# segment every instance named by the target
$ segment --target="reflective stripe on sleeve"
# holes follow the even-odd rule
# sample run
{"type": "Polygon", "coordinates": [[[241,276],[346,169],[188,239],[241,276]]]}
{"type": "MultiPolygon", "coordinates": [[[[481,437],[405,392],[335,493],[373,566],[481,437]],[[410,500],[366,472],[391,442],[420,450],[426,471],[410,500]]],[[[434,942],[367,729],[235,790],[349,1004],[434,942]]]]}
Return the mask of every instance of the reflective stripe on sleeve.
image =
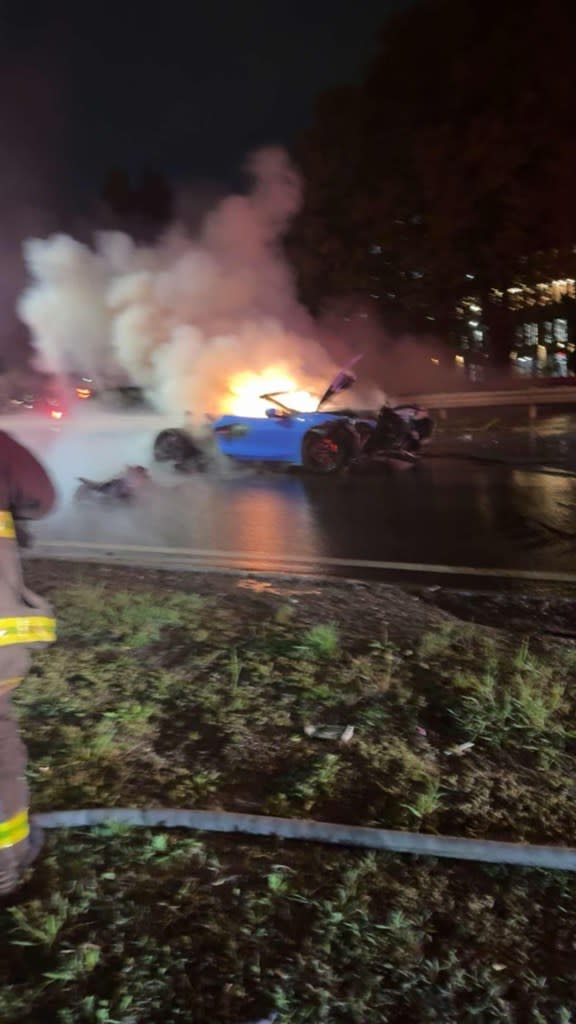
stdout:
{"type": "Polygon", "coordinates": [[[5,510],[0,510],[0,538],[9,538],[14,539],[16,535],[13,519],[11,513],[5,510]]]}
{"type": "Polygon", "coordinates": [[[0,696],[13,689],[21,682],[23,677],[14,677],[3,680],[0,680],[0,696]]]}
{"type": "Polygon", "coordinates": [[[55,618],[46,616],[15,616],[17,617],[0,618],[0,647],[17,644],[50,643],[56,640],[55,618]]]}
{"type": "Polygon", "coordinates": [[[29,834],[29,829],[28,814],[26,809],[18,812],[10,818],[4,821],[0,821],[0,850],[14,846],[26,839],[29,834]]]}

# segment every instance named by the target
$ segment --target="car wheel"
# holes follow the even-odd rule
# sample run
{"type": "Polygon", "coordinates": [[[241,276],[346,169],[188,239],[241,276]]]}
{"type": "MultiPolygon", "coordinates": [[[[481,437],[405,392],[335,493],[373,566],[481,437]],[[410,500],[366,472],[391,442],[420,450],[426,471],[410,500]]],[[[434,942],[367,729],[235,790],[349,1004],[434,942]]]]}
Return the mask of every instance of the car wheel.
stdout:
{"type": "Polygon", "coordinates": [[[167,429],[160,432],[157,436],[154,443],[154,459],[159,462],[163,462],[172,461],[181,463],[185,461],[191,454],[195,453],[195,447],[188,436],[183,431],[176,429],[167,429]]]}
{"type": "Polygon", "coordinates": [[[180,473],[189,475],[195,473],[204,472],[209,469],[210,464],[203,453],[196,451],[191,454],[189,452],[182,460],[174,462],[174,469],[180,473]]]}
{"type": "Polygon", "coordinates": [[[326,475],[336,473],[346,465],[350,458],[350,448],[345,439],[334,434],[310,431],[303,439],[302,452],[302,465],[306,471],[326,475]]]}

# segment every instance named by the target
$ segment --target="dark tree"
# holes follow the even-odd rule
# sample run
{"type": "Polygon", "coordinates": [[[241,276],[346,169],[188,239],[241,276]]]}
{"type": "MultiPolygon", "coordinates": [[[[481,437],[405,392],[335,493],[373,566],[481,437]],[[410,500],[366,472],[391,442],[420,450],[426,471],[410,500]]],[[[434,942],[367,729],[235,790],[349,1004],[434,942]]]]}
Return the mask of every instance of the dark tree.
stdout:
{"type": "Polygon", "coordinates": [[[111,170],[106,179],[101,191],[101,198],[112,214],[121,219],[129,217],[133,211],[135,198],[129,173],[124,169],[117,167],[111,170]]]}
{"type": "Polygon", "coordinates": [[[165,225],[171,220],[173,198],[172,191],[167,181],[163,175],[148,168],[143,174],[135,196],[136,206],[142,216],[156,224],[165,225]]]}
{"type": "Polygon", "coordinates": [[[533,283],[545,264],[556,273],[566,272],[576,239],[576,191],[572,180],[576,161],[576,62],[572,53],[576,26],[576,5],[567,0],[424,0],[391,21],[382,34],[380,50],[361,87],[336,91],[320,99],[313,127],[297,151],[308,185],[306,205],[290,243],[298,265],[304,298],[315,307],[347,292],[376,296],[384,317],[400,313],[411,320],[433,318],[439,327],[449,328],[461,297],[472,294],[480,299],[494,362],[507,362],[512,337],[506,291],[510,286],[533,283]]]}

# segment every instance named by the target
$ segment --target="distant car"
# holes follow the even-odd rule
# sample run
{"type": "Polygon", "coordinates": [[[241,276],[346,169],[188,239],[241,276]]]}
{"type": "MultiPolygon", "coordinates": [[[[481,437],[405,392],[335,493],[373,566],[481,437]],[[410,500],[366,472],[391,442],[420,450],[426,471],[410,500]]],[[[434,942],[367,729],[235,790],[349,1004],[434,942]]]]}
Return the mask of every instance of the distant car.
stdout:
{"type": "Polygon", "coordinates": [[[45,416],[57,424],[62,420],[65,415],[65,411],[61,401],[54,397],[43,395],[38,396],[34,395],[26,394],[19,398],[11,399],[7,407],[10,412],[23,413],[29,412],[38,415],[45,416]]]}
{"type": "MultiPolygon", "coordinates": [[[[313,412],[302,412],[291,408],[280,401],[285,395],[277,393],[260,396],[274,404],[260,418],[224,414],[212,424],[214,438],[220,452],[231,459],[240,462],[278,464],[300,468],[319,474],[332,474],[348,466],[378,461],[414,463],[423,445],[431,439],[434,423],[426,410],[418,406],[406,405],[394,407],[384,406],[377,412],[362,413],[349,410],[324,410],[323,406],[336,394],[350,387],[356,379],[354,374],[346,369],[340,371],[327,389],[313,412]]],[[[202,468],[203,451],[188,430],[175,428],[163,431],[156,439],[154,453],[157,461],[173,461],[179,469],[202,468]]]]}

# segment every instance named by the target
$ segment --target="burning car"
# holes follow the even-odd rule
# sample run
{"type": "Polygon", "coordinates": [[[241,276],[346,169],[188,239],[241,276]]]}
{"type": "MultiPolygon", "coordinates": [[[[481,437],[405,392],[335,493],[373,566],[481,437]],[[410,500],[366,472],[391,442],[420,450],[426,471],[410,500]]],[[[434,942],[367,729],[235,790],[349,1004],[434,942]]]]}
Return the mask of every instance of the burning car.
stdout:
{"type": "MultiPolygon", "coordinates": [[[[433,422],[427,410],[415,405],[384,406],[377,412],[362,413],[347,409],[328,409],[324,408],[335,395],[351,387],[356,381],[355,375],[348,367],[339,372],[324,393],[313,412],[300,411],[286,404],[286,394],[276,392],[259,396],[272,404],[262,416],[222,415],[211,424],[218,451],[237,462],[277,464],[301,468],[319,474],[332,474],[344,468],[375,462],[411,464],[416,462],[423,445],[429,443],[433,430],[433,422]]],[[[185,428],[164,430],[156,437],[153,456],[159,461],[172,461],[180,471],[205,467],[206,455],[201,446],[185,428]]]]}

